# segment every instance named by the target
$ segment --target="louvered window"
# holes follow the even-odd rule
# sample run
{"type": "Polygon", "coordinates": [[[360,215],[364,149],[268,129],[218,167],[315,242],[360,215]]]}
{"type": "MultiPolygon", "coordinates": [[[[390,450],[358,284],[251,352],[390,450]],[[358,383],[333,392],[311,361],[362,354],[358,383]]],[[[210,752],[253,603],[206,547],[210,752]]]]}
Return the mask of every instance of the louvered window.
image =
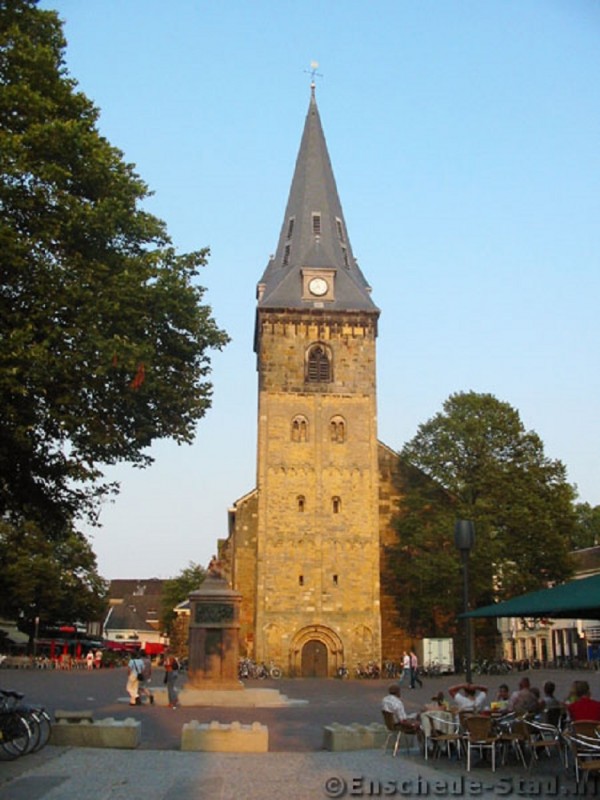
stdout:
{"type": "Polygon", "coordinates": [[[284,250],[283,259],[282,263],[284,267],[288,265],[289,264],[290,252],[290,245],[286,243],[284,250]]]}
{"type": "Polygon", "coordinates": [[[308,357],[307,372],[307,380],[310,382],[327,382],[331,381],[331,364],[327,353],[322,346],[318,345],[311,349],[308,357]]]}
{"type": "Polygon", "coordinates": [[[292,237],[294,226],[295,218],[291,217],[289,220],[288,225],[287,238],[289,241],[292,237]]]}
{"type": "Polygon", "coordinates": [[[321,217],[320,213],[313,213],[312,217],[312,221],[313,233],[316,236],[321,234],[321,217]]]}
{"type": "Polygon", "coordinates": [[[340,241],[340,242],[344,242],[344,237],[343,226],[341,220],[338,218],[336,218],[336,225],[338,237],[340,241]]]}

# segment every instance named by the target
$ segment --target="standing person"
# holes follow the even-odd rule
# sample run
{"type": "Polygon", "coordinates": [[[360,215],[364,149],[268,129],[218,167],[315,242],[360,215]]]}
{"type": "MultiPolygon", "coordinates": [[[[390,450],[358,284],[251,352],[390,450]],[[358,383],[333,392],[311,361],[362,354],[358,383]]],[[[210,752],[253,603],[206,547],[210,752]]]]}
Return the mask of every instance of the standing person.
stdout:
{"type": "Polygon", "coordinates": [[[87,670],[93,670],[94,664],[94,654],[92,650],[89,650],[87,654],[86,655],[86,662],[87,670]]]}
{"type": "Polygon", "coordinates": [[[138,688],[140,699],[143,703],[143,697],[146,697],[151,705],[154,704],[154,696],[150,688],[150,684],[152,671],[152,666],[151,659],[148,653],[145,650],[141,655],[141,660],[143,664],[142,672],[138,679],[138,688]]]}
{"type": "Polygon", "coordinates": [[[411,671],[410,666],[410,657],[408,653],[404,650],[402,661],[402,673],[399,680],[399,685],[403,684],[405,680],[411,681],[410,680],[411,671]]]}
{"type": "Polygon", "coordinates": [[[179,672],[179,664],[176,658],[168,650],[164,662],[165,673],[164,682],[167,686],[168,700],[168,705],[174,710],[177,706],[177,692],[175,686],[179,672]]]}
{"type": "Polygon", "coordinates": [[[102,665],[102,651],[98,648],[95,653],[94,656],[94,668],[96,669],[100,669],[102,665]]]}
{"type": "Polygon", "coordinates": [[[140,657],[139,652],[135,652],[128,663],[128,675],[126,689],[130,697],[129,706],[141,705],[141,701],[139,689],[139,676],[143,674],[144,665],[143,661],[140,657]]]}
{"type": "Polygon", "coordinates": [[[418,658],[414,650],[411,650],[409,655],[410,659],[410,680],[411,678],[410,686],[413,690],[415,687],[415,682],[418,683],[420,688],[422,688],[423,684],[418,674],[418,658]]]}

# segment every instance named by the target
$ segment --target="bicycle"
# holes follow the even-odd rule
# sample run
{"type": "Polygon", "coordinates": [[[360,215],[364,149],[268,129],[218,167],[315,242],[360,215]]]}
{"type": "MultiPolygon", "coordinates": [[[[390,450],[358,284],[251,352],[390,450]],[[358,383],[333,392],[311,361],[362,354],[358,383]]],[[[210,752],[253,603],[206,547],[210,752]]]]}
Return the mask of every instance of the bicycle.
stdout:
{"type": "Polygon", "coordinates": [[[44,708],[21,702],[24,696],[20,692],[0,690],[0,758],[13,759],[25,754],[39,751],[48,743],[51,733],[51,718],[44,708]]]}
{"type": "Polygon", "coordinates": [[[0,760],[13,760],[30,751],[33,741],[32,730],[17,708],[19,697],[16,693],[2,693],[0,700],[0,760]]]}

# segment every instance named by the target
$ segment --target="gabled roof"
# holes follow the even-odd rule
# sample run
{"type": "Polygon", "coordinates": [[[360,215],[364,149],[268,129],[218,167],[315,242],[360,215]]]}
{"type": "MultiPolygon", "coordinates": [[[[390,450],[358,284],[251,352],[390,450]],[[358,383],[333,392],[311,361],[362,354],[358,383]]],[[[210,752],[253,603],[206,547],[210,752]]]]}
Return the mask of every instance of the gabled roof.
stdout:
{"type": "Polygon", "coordinates": [[[135,579],[114,579],[110,581],[109,590],[109,599],[121,599],[130,595],[144,595],[148,596],[153,595],[161,595],[163,586],[165,582],[163,579],[153,578],[142,579],[139,578],[135,579]]]}
{"type": "Polygon", "coordinates": [[[329,311],[362,311],[379,313],[370,296],[370,289],[353,255],[316,102],[313,84],[311,91],[311,97],[283,223],[275,255],[271,258],[258,286],[258,310],[325,308],[329,311]],[[320,301],[316,298],[303,297],[302,271],[306,269],[330,270],[335,284],[335,300],[320,301]],[[319,217],[317,226],[314,219],[315,214],[319,217]]]}

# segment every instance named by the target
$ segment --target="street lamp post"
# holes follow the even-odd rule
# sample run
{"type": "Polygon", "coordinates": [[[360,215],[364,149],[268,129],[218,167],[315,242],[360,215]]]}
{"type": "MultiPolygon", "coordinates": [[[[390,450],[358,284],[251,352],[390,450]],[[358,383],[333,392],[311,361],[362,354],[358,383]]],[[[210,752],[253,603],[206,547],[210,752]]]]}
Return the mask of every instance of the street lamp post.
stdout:
{"type": "MultiPolygon", "coordinates": [[[[463,612],[467,614],[469,607],[468,561],[470,551],[474,545],[475,539],[474,523],[467,520],[458,520],[455,525],[454,535],[455,537],[455,545],[460,552],[462,565],[463,581],[463,612]]],[[[471,642],[470,619],[465,616],[464,621],[465,649],[465,660],[466,666],[465,673],[465,679],[467,683],[472,683],[471,656],[471,642]]]]}

